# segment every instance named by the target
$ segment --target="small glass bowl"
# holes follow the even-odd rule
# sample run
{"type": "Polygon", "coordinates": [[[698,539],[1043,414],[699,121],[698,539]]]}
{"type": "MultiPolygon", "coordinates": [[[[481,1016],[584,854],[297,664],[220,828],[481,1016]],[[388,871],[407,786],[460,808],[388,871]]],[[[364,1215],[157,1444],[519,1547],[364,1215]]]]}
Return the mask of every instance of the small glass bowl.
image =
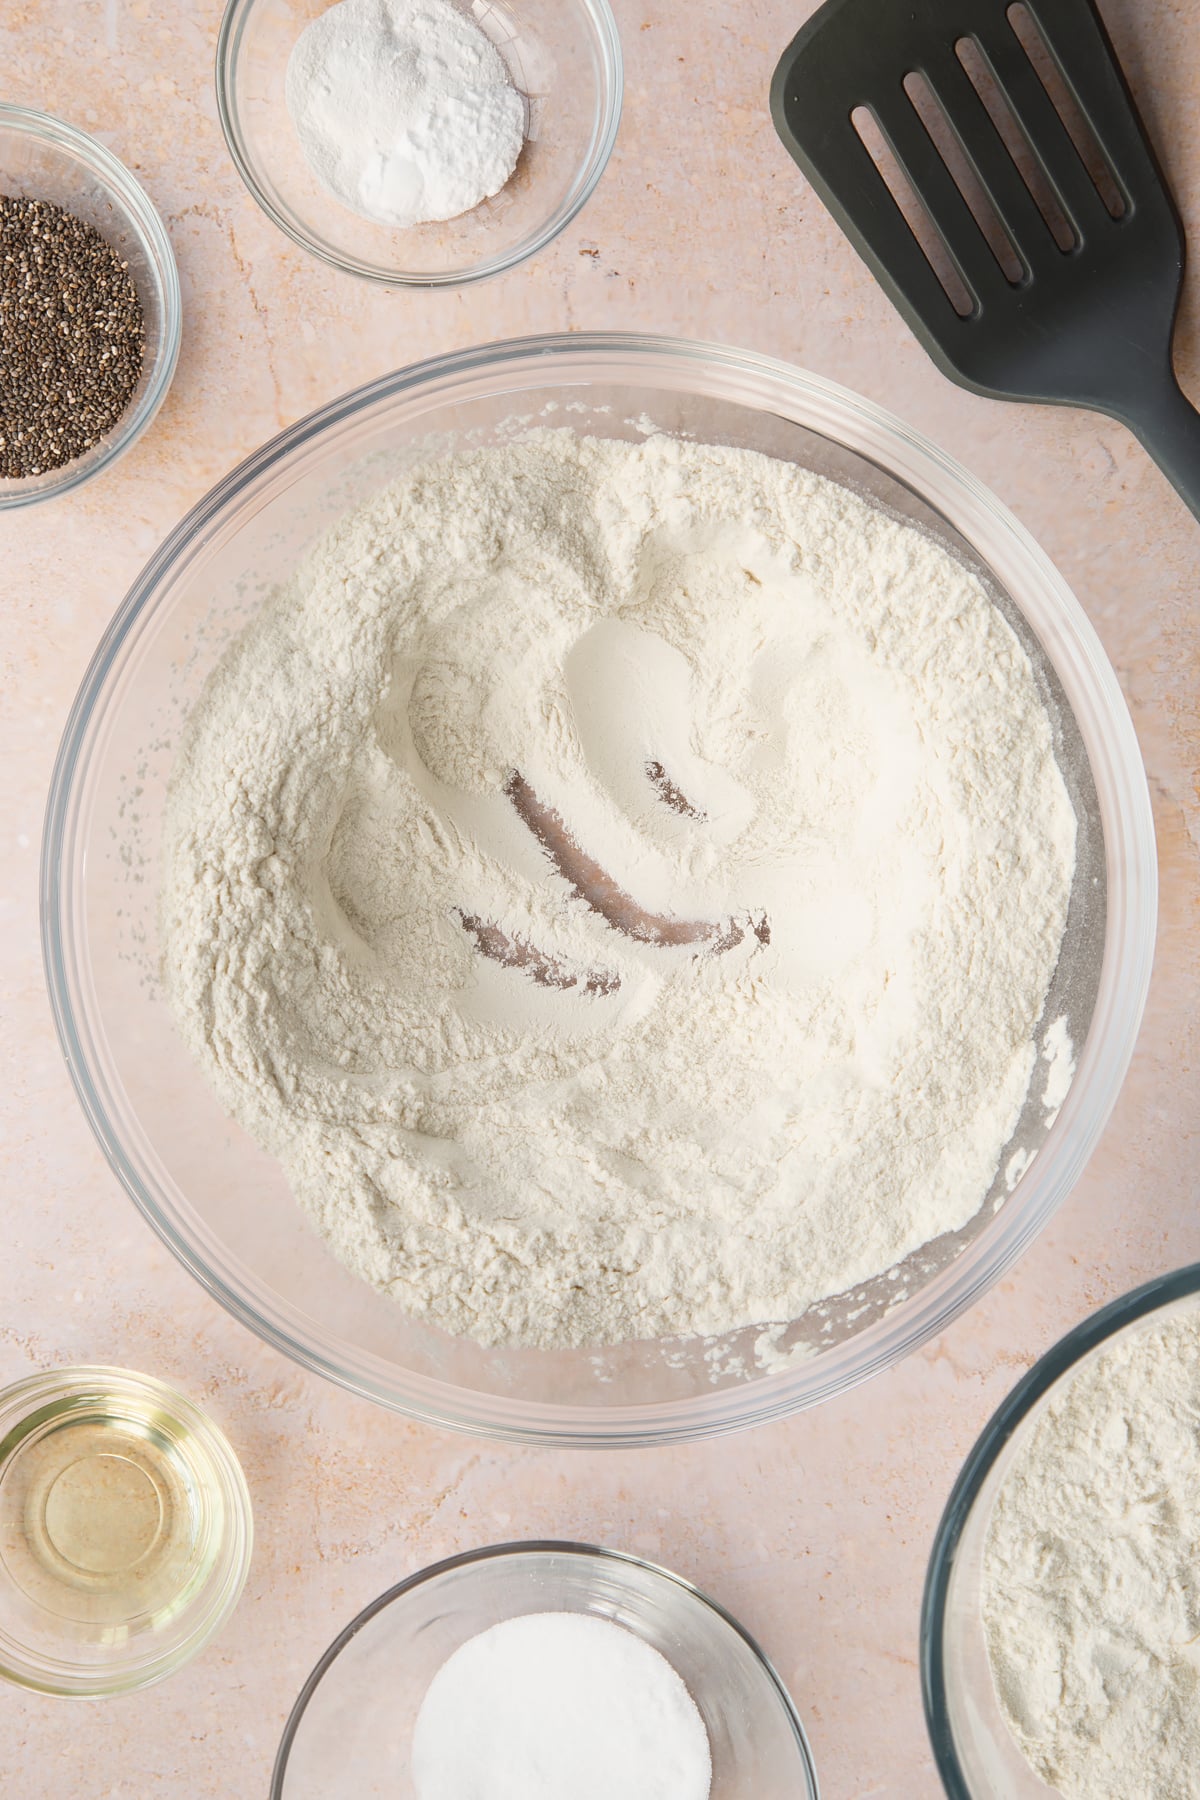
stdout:
{"type": "Polygon", "coordinates": [[[411,1793],[410,1749],[415,1719],[433,1676],[458,1648],[479,1633],[511,1617],[546,1611],[580,1612],[615,1622],[658,1650],[679,1672],[705,1722],[712,1755],[712,1800],[819,1800],[816,1772],[802,1724],[781,1680],[755,1641],[717,1603],[676,1575],[624,1553],[566,1541],[505,1544],[458,1555],[418,1573],[375,1600],[346,1627],[318,1662],[293,1707],[276,1758],[270,1800],[358,1800],[361,1795],[411,1793]]]}
{"type": "Polygon", "coordinates": [[[102,1697],[146,1687],[172,1673],[199,1651],[226,1621],[242,1592],[252,1552],[251,1502],[240,1466],[224,1435],[202,1412],[169,1386],[139,1374],[101,1366],[51,1369],[0,1392],[0,1676],[26,1688],[54,1695],[102,1697]]]}
{"type": "Polygon", "coordinates": [[[394,287],[449,287],[473,282],[509,269],[542,250],[575,216],[594,190],[612,151],[621,112],[623,81],[620,38],[607,0],[466,0],[467,10],[496,46],[527,106],[526,141],[514,174],[499,193],[454,220],[402,229],[363,219],[327,192],[307,164],[285,103],[285,78],[291,50],[307,23],[327,10],[331,0],[228,0],[215,53],[218,110],[231,155],[251,194],[276,225],[303,248],[345,273],[394,287]]]}
{"type": "Polygon", "coordinates": [[[96,228],[127,263],[137,288],[145,322],[145,352],[140,380],[127,408],[102,439],[76,459],[37,476],[0,480],[0,510],[49,499],[74,489],[108,467],[136,441],[159,410],[174,375],[181,340],[182,308],[177,268],[170,242],[158,213],[130,172],[105,146],[73,126],[36,110],[0,103],[0,194],[26,196],[56,204],[96,228]]]}
{"type": "Polygon", "coordinates": [[[997,1409],[963,1466],[938,1528],[928,1569],[921,1620],[921,1672],[926,1718],[939,1773],[949,1800],[1047,1800],[1053,1792],[1029,1765],[1009,1729],[995,1691],[983,1626],[982,1603],[983,1555],[993,1506],[1015,1460],[1021,1455],[1055,1394],[1078,1373],[1081,1363],[1103,1351],[1119,1333],[1145,1328],[1152,1316],[1195,1310],[1200,1301],[1200,1262],[1148,1282],[1088,1317],[1047,1351],[997,1409]]]}

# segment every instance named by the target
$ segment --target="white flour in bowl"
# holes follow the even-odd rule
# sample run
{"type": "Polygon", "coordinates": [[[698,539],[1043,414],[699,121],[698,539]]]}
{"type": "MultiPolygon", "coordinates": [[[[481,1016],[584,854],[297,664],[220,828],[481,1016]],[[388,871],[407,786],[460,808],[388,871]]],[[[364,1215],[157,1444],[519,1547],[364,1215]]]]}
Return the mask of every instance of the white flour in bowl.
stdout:
{"type": "Polygon", "coordinates": [[[790,1319],[970,1220],[986,1195],[1031,1081],[1037,1026],[1064,932],[1076,826],[1027,654],[974,577],[926,538],[816,475],[752,453],[654,438],[634,446],[561,432],[432,462],[341,523],[231,648],[194,711],[174,774],[166,827],[163,974],[182,1032],[226,1105],[285,1165],[295,1192],[341,1259],[418,1315],[487,1343],[596,1344],[790,1319]]]}
{"type": "Polygon", "coordinates": [[[984,1555],[983,1604],[988,1651],[999,1701],[1023,1752],[1042,1779],[1071,1800],[1195,1800],[1200,1793],[1200,1388],[1200,1315],[1194,1310],[1130,1332],[1097,1352],[1049,1403],[1002,1484],[990,1522],[984,1555]]]}

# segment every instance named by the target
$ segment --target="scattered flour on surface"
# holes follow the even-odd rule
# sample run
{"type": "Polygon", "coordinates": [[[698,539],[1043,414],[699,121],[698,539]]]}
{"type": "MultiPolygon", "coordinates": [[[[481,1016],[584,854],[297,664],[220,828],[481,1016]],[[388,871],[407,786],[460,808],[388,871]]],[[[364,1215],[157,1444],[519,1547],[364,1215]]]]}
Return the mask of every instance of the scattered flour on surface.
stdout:
{"type": "Polygon", "coordinates": [[[1193,1310],[1128,1332],[1095,1353],[1050,1401],[1003,1481],[989,1525],[984,1554],[983,1610],[989,1656],[999,1701],[1023,1753],[1043,1780],[1070,1800],[1197,1800],[1200,1791],[1200,1312],[1193,1310]]]}
{"type": "Polygon", "coordinates": [[[975,578],[933,543],[820,476],[756,454],[656,437],[634,445],[542,429],[511,445],[435,459],[340,523],[224,656],[187,726],[168,798],[162,914],[164,980],[183,1034],[227,1107],[285,1166],[294,1190],[341,1260],[417,1315],[483,1342],[548,1346],[725,1332],[794,1318],[970,1220],[986,1196],[1037,1065],[1036,1031],[1064,932],[1076,825],[1028,657],[975,578]],[[558,820],[601,878],[600,892],[549,855],[537,821],[558,820]],[[660,923],[636,936],[613,922],[624,905],[660,923]]]}

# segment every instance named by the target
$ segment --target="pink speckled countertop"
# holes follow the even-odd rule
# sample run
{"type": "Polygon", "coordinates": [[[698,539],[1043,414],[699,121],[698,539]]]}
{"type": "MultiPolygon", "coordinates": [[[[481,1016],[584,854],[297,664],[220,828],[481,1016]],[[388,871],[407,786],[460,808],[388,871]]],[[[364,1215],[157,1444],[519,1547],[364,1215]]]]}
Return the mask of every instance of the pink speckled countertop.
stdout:
{"type": "MultiPolygon", "coordinates": [[[[1200,1023],[1200,612],[1193,589],[1200,530],[1121,428],[1079,413],[1002,406],[967,396],[938,377],[777,144],[765,105],[770,71],[812,0],[617,0],[628,78],[625,116],[612,163],[588,209],[542,257],[501,279],[460,293],[389,295],[335,276],[287,242],[258,211],[235,177],[216,120],[211,74],[220,0],[9,0],[0,20],[0,96],[48,109],[93,131],[137,172],[164,216],[180,265],[187,321],[177,380],[156,425],[117,469],[72,498],[0,521],[4,703],[0,713],[0,1023],[4,1044],[0,1384],[61,1360],[120,1362],[175,1382],[212,1410],[242,1456],[256,1507],[258,1543],[244,1602],[219,1641],[167,1684],[121,1701],[67,1704],[0,1689],[0,1787],[15,1800],[240,1800],[263,1795],[283,1719],[314,1658],[360,1606],[409,1571],[458,1549],[527,1534],[591,1539],[650,1554],[712,1591],[758,1635],[791,1687],[810,1734],[827,1800],[920,1800],[939,1791],[925,1739],[916,1666],[917,1613],[928,1544],[957,1467],[986,1417],[1030,1362],[1074,1320],[1150,1274],[1199,1257],[1200,1023]],[[497,337],[571,327],[639,328],[725,340],[785,357],[856,388],[916,423],[1000,493],[1056,560],[1098,628],[1129,700],[1149,771],[1160,844],[1162,902],[1156,975],[1135,1065],[1099,1150],[1067,1206],[1010,1278],[924,1352],[835,1405],[716,1445],[619,1455],[519,1451],[418,1429],[300,1372],[229,1319],[170,1258],[116,1186],[78,1110],[51,1030],[38,949],[36,875],[43,802],[61,724],[99,633],[150,550],[218,476],[275,430],[341,391],[411,359],[497,337]]],[[[1195,0],[1104,0],[1104,10],[1200,239],[1200,7],[1195,0]]],[[[1196,303],[1189,295],[1178,346],[1184,382],[1200,393],[1196,303]]]]}

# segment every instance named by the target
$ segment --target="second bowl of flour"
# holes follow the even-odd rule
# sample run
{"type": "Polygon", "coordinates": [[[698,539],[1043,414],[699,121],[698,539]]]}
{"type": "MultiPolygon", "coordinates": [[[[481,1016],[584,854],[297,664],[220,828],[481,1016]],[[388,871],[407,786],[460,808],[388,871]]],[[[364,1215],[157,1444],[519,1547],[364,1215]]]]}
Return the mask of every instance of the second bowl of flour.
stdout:
{"type": "MultiPolygon", "coordinates": [[[[852,397],[758,359],[670,344],[601,338],[472,352],[362,391],[268,449],[208,502],[233,531],[189,522],[123,614],[122,654],[140,645],[87,790],[121,808],[119,865],[93,857],[83,904],[65,935],[60,881],[48,917],[61,1019],[79,1018],[78,963],[106,931],[114,953],[90,970],[109,1058],[90,1057],[85,1096],[136,1199],[232,1306],[286,1349],[365,1392],[426,1417],[522,1436],[629,1442],[720,1429],[807,1403],[881,1366],[940,1325],[1013,1257],[1072,1181],[1116,1091],[1140,1010],[1153,919],[1152,839],[1129,725],[1083,617],[1020,530],[957,470],[852,397]],[[137,1045],[123,1035],[132,992],[152,997],[137,1045]],[[172,671],[154,702],[137,698],[151,669],[172,671]]],[[[46,850],[63,873],[83,846],[75,784],[115,667],[110,653],[65,745],[46,850]]]]}
{"type": "Polygon", "coordinates": [[[922,1620],[922,1671],[926,1712],[940,1777],[951,1800],[1188,1800],[1195,1793],[1200,1744],[1195,1698],[1200,1608],[1193,1571],[1200,1520],[1200,1266],[1192,1265],[1151,1281],[1085,1319],[1042,1357],[1001,1405],[967,1459],[939,1527],[930,1562],[922,1620]]]}

